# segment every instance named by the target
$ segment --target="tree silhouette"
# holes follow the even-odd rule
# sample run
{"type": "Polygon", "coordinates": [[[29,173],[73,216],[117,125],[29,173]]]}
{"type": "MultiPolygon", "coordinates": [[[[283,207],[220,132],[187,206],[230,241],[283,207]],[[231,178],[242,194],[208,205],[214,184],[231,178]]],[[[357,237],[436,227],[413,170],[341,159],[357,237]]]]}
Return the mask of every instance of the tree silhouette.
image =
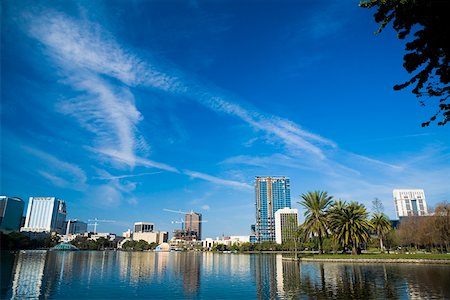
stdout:
{"type": "Polygon", "coordinates": [[[378,8],[374,15],[375,21],[381,25],[376,33],[380,33],[392,21],[393,28],[398,34],[399,39],[409,39],[405,46],[406,53],[403,58],[403,66],[408,73],[415,73],[407,82],[393,86],[395,90],[400,90],[413,85],[412,93],[418,97],[421,105],[425,105],[424,98],[439,99],[438,110],[436,114],[431,117],[429,121],[422,123],[423,127],[427,126],[439,116],[442,115],[438,125],[445,125],[450,119],[450,105],[449,101],[450,93],[450,22],[450,1],[444,0],[371,0],[359,2],[362,8],[378,8]]]}

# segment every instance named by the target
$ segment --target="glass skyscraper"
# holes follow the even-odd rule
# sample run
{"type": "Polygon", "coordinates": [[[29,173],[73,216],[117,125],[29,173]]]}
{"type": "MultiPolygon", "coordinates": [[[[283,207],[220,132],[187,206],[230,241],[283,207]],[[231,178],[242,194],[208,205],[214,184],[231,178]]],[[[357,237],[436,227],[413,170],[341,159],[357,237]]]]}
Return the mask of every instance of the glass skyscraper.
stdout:
{"type": "Polygon", "coordinates": [[[275,241],[275,212],[280,209],[285,208],[291,208],[290,189],[290,183],[289,178],[283,176],[279,177],[266,177],[256,176],[255,181],[256,212],[256,239],[258,242],[267,241],[275,241]]]}
{"type": "Polygon", "coordinates": [[[22,217],[24,206],[24,202],[22,199],[15,197],[0,196],[0,230],[11,231],[18,231],[21,225],[22,217]]]}

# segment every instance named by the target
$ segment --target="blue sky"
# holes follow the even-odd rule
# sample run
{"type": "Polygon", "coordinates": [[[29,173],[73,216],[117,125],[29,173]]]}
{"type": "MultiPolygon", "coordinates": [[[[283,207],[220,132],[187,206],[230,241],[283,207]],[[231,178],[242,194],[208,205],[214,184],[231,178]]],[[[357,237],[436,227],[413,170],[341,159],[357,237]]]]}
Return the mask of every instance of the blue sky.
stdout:
{"type": "Polygon", "coordinates": [[[422,107],[409,91],[393,92],[392,85],[406,81],[409,75],[402,68],[403,44],[390,28],[380,35],[373,34],[378,28],[370,11],[359,8],[356,1],[79,1],[2,1],[1,48],[1,194],[27,198],[31,196],[56,196],[67,201],[68,217],[85,220],[96,218],[117,221],[99,225],[98,230],[121,233],[138,221],[154,222],[157,230],[171,231],[180,225],[171,223],[183,217],[163,208],[204,213],[204,236],[245,235],[255,221],[253,180],[255,175],[283,175],[291,177],[292,207],[299,208],[300,194],[314,190],[326,190],[337,198],[362,202],[370,209],[375,196],[382,200],[388,217],[395,217],[392,196],[393,188],[424,188],[429,207],[450,198],[450,126],[421,128],[420,124],[435,113],[433,106],[422,107]]]}

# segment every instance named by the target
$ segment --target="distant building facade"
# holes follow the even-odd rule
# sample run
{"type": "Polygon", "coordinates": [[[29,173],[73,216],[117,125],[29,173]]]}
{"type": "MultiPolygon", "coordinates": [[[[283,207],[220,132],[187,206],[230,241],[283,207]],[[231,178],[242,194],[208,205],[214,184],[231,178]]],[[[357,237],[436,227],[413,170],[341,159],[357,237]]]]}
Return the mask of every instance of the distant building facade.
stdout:
{"type": "Polygon", "coordinates": [[[423,189],[393,189],[393,196],[396,213],[398,218],[412,216],[424,216],[428,215],[427,202],[426,204],[425,194],[423,189]]]}
{"type": "Polygon", "coordinates": [[[154,227],[154,223],[144,222],[138,222],[134,223],[134,232],[140,232],[138,233],[147,232],[153,232],[154,227]]]}
{"type": "Polygon", "coordinates": [[[25,224],[21,229],[21,231],[39,232],[56,232],[62,234],[64,234],[66,230],[65,226],[66,216],[66,202],[54,197],[30,197],[27,209],[25,224]]]}
{"type": "Polygon", "coordinates": [[[281,177],[263,177],[257,176],[255,180],[256,216],[256,238],[257,242],[268,241],[275,241],[275,212],[280,209],[287,207],[287,208],[291,208],[290,187],[290,182],[289,178],[283,176],[281,177]]]}
{"type": "Polygon", "coordinates": [[[7,231],[19,231],[21,226],[22,216],[24,208],[24,201],[17,197],[0,196],[0,230],[7,231]]]}
{"type": "Polygon", "coordinates": [[[71,234],[85,234],[83,233],[87,232],[87,223],[81,221],[76,219],[72,220],[68,220],[67,223],[66,231],[66,235],[71,234]]]}
{"type": "Polygon", "coordinates": [[[298,209],[284,208],[276,211],[275,214],[275,223],[276,243],[281,244],[286,242],[291,241],[295,238],[295,234],[298,229],[298,209]]]}
{"type": "Polygon", "coordinates": [[[189,232],[192,238],[193,239],[197,240],[201,240],[202,230],[202,214],[194,212],[190,212],[192,213],[185,214],[185,228],[186,232],[189,232]]]}
{"type": "Polygon", "coordinates": [[[144,222],[135,222],[134,225],[135,230],[132,235],[132,239],[136,241],[143,240],[150,244],[151,243],[155,243],[160,244],[164,242],[167,242],[168,238],[168,232],[161,231],[161,232],[157,231],[155,232],[153,231],[154,227],[154,223],[144,222]]]}

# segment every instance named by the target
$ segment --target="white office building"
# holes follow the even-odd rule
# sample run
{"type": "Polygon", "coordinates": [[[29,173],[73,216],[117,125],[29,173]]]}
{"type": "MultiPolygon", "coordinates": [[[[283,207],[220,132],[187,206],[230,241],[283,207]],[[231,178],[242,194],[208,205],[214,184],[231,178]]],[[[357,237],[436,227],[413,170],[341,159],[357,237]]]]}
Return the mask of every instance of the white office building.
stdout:
{"type": "Polygon", "coordinates": [[[286,207],[281,209],[280,209],[275,212],[275,237],[276,243],[281,244],[285,242],[293,240],[295,237],[295,233],[298,229],[298,210],[286,207]]]}
{"type": "Polygon", "coordinates": [[[24,227],[21,228],[21,231],[34,232],[56,232],[62,234],[66,234],[65,220],[66,222],[66,205],[64,201],[54,197],[30,197],[29,200],[24,227]]]}
{"type": "Polygon", "coordinates": [[[424,216],[428,215],[428,213],[426,201],[424,191],[423,189],[393,189],[393,196],[397,217],[418,216],[424,216]]]}

